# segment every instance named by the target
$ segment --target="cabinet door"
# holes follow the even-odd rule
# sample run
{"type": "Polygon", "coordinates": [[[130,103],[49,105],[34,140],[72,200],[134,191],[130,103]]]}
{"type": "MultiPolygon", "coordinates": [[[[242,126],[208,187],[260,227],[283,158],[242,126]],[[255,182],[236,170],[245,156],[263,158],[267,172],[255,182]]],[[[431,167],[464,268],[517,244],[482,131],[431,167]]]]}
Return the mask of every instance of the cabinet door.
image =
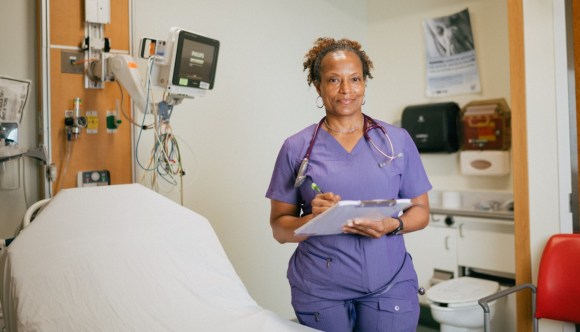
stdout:
{"type": "Polygon", "coordinates": [[[515,255],[514,232],[513,222],[476,218],[456,217],[456,221],[458,225],[458,235],[457,242],[458,264],[461,266],[483,269],[503,273],[515,274],[515,255]]]}
{"type": "Polygon", "coordinates": [[[452,226],[447,226],[443,221],[446,216],[437,215],[433,215],[429,226],[422,230],[405,234],[405,241],[407,249],[413,259],[414,266],[418,276],[420,286],[428,288],[435,269],[451,272],[456,278],[458,269],[456,249],[456,228],[452,226]]]}

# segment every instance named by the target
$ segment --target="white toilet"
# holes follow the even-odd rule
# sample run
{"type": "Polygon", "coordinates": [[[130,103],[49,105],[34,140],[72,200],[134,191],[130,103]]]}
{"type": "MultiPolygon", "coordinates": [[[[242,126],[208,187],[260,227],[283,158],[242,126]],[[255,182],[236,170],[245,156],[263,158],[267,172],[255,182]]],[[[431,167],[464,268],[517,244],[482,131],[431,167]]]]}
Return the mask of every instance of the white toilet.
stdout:
{"type": "MultiPolygon", "coordinates": [[[[498,282],[483,279],[468,277],[462,277],[441,282],[429,288],[426,292],[426,296],[430,304],[431,312],[434,320],[440,323],[440,332],[462,332],[483,331],[484,323],[484,313],[482,308],[478,303],[479,299],[495,293],[500,290],[500,286],[498,282]]],[[[493,301],[489,303],[492,321],[495,313],[494,307],[497,301],[493,301]]]]}

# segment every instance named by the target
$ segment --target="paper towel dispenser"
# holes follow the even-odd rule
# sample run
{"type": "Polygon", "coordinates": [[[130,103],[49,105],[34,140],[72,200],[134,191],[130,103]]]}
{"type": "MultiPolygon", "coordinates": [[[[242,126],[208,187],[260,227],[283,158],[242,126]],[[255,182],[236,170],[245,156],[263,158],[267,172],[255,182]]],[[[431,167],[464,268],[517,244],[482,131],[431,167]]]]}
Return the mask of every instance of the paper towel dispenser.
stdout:
{"type": "Polygon", "coordinates": [[[438,103],[415,105],[408,106],[403,110],[402,119],[402,127],[406,129],[409,133],[420,152],[446,152],[450,153],[458,151],[459,147],[459,121],[460,107],[454,102],[445,102],[443,103],[438,103]]]}

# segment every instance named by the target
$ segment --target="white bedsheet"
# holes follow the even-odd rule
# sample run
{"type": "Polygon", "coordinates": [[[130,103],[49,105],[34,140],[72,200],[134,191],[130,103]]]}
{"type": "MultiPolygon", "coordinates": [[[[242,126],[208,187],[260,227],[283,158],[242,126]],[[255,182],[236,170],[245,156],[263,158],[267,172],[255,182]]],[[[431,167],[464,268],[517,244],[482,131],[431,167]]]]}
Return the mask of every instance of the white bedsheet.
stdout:
{"type": "Polygon", "coordinates": [[[2,306],[8,331],[302,331],[310,330],[260,307],[249,294],[229,261],[208,221],[203,217],[140,185],[135,184],[63,190],[49,203],[34,221],[18,237],[2,256],[3,278],[2,306]]]}

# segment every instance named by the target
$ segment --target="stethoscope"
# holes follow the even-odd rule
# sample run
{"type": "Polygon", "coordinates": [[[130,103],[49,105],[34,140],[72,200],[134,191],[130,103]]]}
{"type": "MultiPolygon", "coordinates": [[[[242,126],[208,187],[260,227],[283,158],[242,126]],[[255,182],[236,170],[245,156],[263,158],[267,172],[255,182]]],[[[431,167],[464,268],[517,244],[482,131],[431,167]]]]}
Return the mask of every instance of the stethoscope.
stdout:
{"type": "MultiPolygon", "coordinates": [[[[401,153],[395,155],[393,145],[391,140],[384,127],[367,115],[363,114],[364,121],[363,128],[363,136],[367,142],[369,142],[374,149],[387,159],[385,162],[379,163],[379,167],[383,167],[393,160],[404,155],[401,153]],[[380,129],[387,139],[392,154],[390,155],[381,150],[371,139],[369,133],[369,131],[373,129],[380,129]]],[[[306,173],[311,155],[319,129],[325,121],[327,117],[323,117],[315,128],[306,153],[300,165],[294,185],[295,188],[301,187],[306,178],[306,173]]]]}

